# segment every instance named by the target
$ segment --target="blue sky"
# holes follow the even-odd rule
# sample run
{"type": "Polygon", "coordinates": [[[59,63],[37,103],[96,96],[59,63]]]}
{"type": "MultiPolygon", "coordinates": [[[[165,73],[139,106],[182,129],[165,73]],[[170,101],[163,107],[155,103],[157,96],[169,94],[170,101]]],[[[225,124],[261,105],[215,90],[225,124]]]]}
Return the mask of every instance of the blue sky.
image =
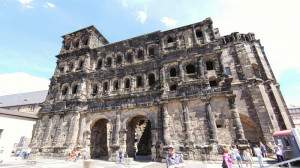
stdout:
{"type": "Polygon", "coordinates": [[[56,64],[56,55],[60,52],[62,41],[61,36],[91,25],[95,26],[106,38],[111,43],[159,30],[167,30],[201,21],[208,17],[212,18],[215,28],[219,28],[221,35],[225,35],[235,32],[245,33],[252,32],[256,34],[256,38],[260,39],[278,81],[281,86],[281,90],[288,105],[295,105],[300,106],[300,50],[300,25],[299,21],[300,15],[300,1],[294,0],[196,0],[82,0],[0,0],[0,95],[48,89],[49,79],[53,74],[56,64]]]}

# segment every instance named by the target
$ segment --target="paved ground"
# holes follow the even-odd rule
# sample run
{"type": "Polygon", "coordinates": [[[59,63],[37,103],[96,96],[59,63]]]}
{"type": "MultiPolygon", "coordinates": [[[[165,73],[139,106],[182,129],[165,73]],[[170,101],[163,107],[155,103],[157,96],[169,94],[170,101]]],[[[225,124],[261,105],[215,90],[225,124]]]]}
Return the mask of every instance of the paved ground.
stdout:
{"type": "MultiPolygon", "coordinates": [[[[30,161],[24,160],[15,157],[11,157],[9,158],[5,158],[3,163],[0,164],[0,167],[13,168],[82,168],[83,166],[83,161],[82,159],[77,161],[77,162],[62,160],[56,159],[50,159],[40,158],[36,159],[36,164],[32,165],[29,164],[30,161]]],[[[98,162],[98,168],[166,168],[166,163],[150,162],[145,160],[135,161],[131,162],[130,164],[126,163],[120,164],[114,162],[110,162],[101,160],[97,160],[98,162]]],[[[214,163],[208,163],[193,161],[185,161],[185,168],[221,168],[221,161],[218,161],[214,163]]],[[[264,166],[267,166],[276,162],[274,159],[265,159],[264,164],[264,166]]],[[[257,162],[257,158],[255,157],[254,156],[254,161],[253,168],[259,167],[257,162]]],[[[233,168],[238,168],[238,164],[234,164],[233,168]]],[[[243,165],[244,168],[247,166],[243,165]]]]}

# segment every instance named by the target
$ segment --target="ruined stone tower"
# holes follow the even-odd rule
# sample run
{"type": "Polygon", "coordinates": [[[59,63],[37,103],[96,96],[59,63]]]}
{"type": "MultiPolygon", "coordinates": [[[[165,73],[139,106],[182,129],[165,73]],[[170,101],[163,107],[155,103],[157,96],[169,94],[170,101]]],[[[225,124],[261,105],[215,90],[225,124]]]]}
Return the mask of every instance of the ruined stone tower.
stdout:
{"type": "Polygon", "coordinates": [[[112,160],[117,150],[121,149],[131,157],[134,155],[134,144],[138,147],[138,155],[150,155],[153,160],[158,160],[166,156],[165,147],[171,144],[175,146],[178,152],[182,153],[185,159],[207,160],[214,159],[222,145],[247,144],[246,139],[255,144],[261,141],[269,145],[273,144],[272,132],[284,129],[289,129],[293,127],[291,120],[288,115],[285,103],[259,40],[252,33],[242,34],[235,32],[226,36],[220,36],[218,29],[213,28],[212,19],[208,18],[201,22],[162,32],[158,31],[110,44],[94,26],[88,27],[63,36],[63,46],[57,57],[57,66],[51,82],[47,98],[40,112],[39,117],[31,144],[34,154],[64,157],[70,149],[79,148],[86,151],[88,157],[95,158],[106,157],[112,160]]]}

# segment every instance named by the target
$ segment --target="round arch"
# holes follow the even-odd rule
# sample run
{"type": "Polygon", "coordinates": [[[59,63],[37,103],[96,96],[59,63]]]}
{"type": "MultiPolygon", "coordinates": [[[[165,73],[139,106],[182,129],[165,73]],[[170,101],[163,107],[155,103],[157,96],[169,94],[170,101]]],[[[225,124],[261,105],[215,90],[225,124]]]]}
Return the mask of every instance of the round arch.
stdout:
{"type": "Polygon", "coordinates": [[[243,114],[239,113],[241,121],[243,127],[244,133],[246,139],[249,140],[252,145],[255,144],[260,144],[258,143],[264,140],[263,135],[260,128],[258,128],[257,124],[249,117],[243,114]]]}

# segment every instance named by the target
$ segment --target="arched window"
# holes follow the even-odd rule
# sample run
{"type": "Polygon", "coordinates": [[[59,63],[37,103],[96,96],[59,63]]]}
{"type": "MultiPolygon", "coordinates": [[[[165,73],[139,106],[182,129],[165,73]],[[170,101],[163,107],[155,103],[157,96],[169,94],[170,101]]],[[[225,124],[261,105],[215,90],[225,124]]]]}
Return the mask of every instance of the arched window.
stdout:
{"type": "Polygon", "coordinates": [[[100,58],[97,62],[97,66],[96,69],[100,69],[102,66],[102,60],[100,58]]]}
{"type": "Polygon", "coordinates": [[[70,48],[70,41],[67,41],[64,46],[65,50],[69,50],[70,48]]]}
{"type": "Polygon", "coordinates": [[[66,85],[62,90],[62,95],[66,95],[68,90],[68,87],[66,85]]]}
{"type": "Polygon", "coordinates": [[[173,43],[174,41],[174,40],[170,35],[167,40],[167,43],[173,43]]]}
{"type": "Polygon", "coordinates": [[[176,77],[177,75],[176,68],[172,67],[171,69],[170,67],[170,77],[176,77]]]}
{"type": "Polygon", "coordinates": [[[84,68],[83,67],[84,61],[82,60],[80,60],[78,66],[77,70],[84,68]]]}
{"type": "Polygon", "coordinates": [[[125,79],[125,87],[126,89],[130,88],[130,81],[127,77],[127,79],[125,79]]]}
{"type": "Polygon", "coordinates": [[[77,84],[73,86],[72,90],[72,94],[76,94],[78,90],[78,84],[77,84]]]}
{"type": "Polygon", "coordinates": [[[132,54],[133,53],[129,52],[127,54],[127,60],[128,62],[132,62],[133,59],[132,54]]]}
{"type": "Polygon", "coordinates": [[[142,59],[144,55],[143,50],[138,50],[137,58],[140,59],[142,59]]]}
{"type": "Polygon", "coordinates": [[[150,47],[149,50],[149,56],[153,56],[155,53],[155,49],[152,47],[150,47]]]}
{"type": "Polygon", "coordinates": [[[114,90],[118,90],[119,88],[118,80],[117,80],[115,81],[114,82],[114,88],[113,86],[114,90]]]}
{"type": "Polygon", "coordinates": [[[61,73],[65,72],[64,71],[64,67],[59,67],[60,74],[61,73]]]}
{"type": "Polygon", "coordinates": [[[112,58],[108,57],[107,60],[107,67],[111,67],[112,63],[112,58]]]}
{"type": "Polygon", "coordinates": [[[83,39],[83,44],[86,45],[88,45],[88,38],[87,37],[84,41],[83,39]]]}
{"type": "Polygon", "coordinates": [[[103,91],[108,91],[108,82],[104,82],[103,85],[103,91]]]}
{"type": "Polygon", "coordinates": [[[176,84],[172,84],[171,86],[170,84],[170,91],[178,90],[177,89],[177,85],[176,84]]]}
{"type": "Polygon", "coordinates": [[[189,64],[186,66],[186,70],[187,74],[190,74],[195,73],[195,66],[193,64],[189,64]]]}
{"type": "Polygon", "coordinates": [[[93,84],[92,87],[92,95],[95,96],[96,95],[98,91],[98,87],[97,84],[93,84]]]}
{"type": "Polygon", "coordinates": [[[122,63],[122,57],[123,56],[119,55],[117,57],[117,65],[123,64],[122,63]]]}
{"type": "Polygon", "coordinates": [[[74,47],[77,48],[79,47],[79,40],[76,40],[74,43],[74,47]]]}
{"type": "Polygon", "coordinates": [[[155,84],[155,75],[152,73],[148,75],[148,82],[149,86],[154,86],[155,84]]]}
{"type": "Polygon", "coordinates": [[[143,77],[139,76],[137,78],[137,87],[142,87],[142,78],[143,77]]]}
{"type": "Polygon", "coordinates": [[[201,30],[197,29],[199,30],[196,30],[196,36],[199,38],[203,38],[203,34],[201,30]]]}
{"type": "Polygon", "coordinates": [[[206,64],[206,69],[209,70],[213,70],[214,69],[213,62],[214,61],[207,61],[206,64]]]}

